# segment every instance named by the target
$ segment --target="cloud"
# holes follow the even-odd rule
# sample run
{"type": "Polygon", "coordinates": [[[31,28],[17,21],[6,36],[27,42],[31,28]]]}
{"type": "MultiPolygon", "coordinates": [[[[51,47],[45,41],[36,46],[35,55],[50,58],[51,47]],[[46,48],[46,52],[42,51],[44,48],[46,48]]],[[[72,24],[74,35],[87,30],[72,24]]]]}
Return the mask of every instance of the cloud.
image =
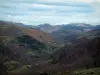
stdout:
{"type": "Polygon", "coordinates": [[[82,22],[92,24],[100,24],[100,16],[99,18],[100,14],[100,9],[99,11],[100,5],[100,1],[98,0],[3,0],[1,1],[0,2],[0,20],[4,20],[18,22],[22,22],[22,23],[35,25],[43,23],[57,24],[68,23],[78,22],[82,22]]]}

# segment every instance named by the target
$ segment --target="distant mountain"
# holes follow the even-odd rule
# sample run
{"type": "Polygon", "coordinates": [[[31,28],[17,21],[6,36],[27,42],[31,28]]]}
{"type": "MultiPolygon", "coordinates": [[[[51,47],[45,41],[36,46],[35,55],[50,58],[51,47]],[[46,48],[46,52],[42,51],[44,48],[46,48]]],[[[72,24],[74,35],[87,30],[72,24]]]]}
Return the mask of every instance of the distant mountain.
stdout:
{"type": "Polygon", "coordinates": [[[100,30],[93,30],[89,31],[91,30],[87,31],[73,30],[58,30],[60,31],[56,31],[52,33],[51,32],[52,37],[60,44],[68,43],[72,43],[73,41],[78,40],[81,38],[86,38],[90,39],[96,37],[98,35],[99,37],[100,33],[99,35],[100,31],[100,30]]]}
{"type": "Polygon", "coordinates": [[[59,25],[55,26],[45,23],[45,24],[38,25],[36,28],[43,31],[48,33],[52,33],[54,31],[59,30],[62,26],[59,25]]]}
{"type": "MultiPolygon", "coordinates": [[[[77,39],[77,37],[85,35],[84,34],[84,32],[87,36],[89,31],[91,32],[93,30],[98,30],[96,31],[100,30],[100,25],[93,26],[89,24],[79,23],[73,23],[71,24],[65,24],[60,27],[59,30],[53,31],[51,34],[54,39],[59,43],[67,43],[77,39]]],[[[91,35],[92,35],[92,34],[91,33],[91,35]]]]}
{"type": "Polygon", "coordinates": [[[88,24],[80,23],[75,23],[71,24],[68,24],[63,26],[61,29],[63,30],[67,29],[65,30],[79,30],[83,31],[87,29],[91,29],[93,26],[88,24]]]}
{"type": "Polygon", "coordinates": [[[36,27],[36,28],[41,30],[45,32],[51,33],[56,31],[59,30],[78,30],[85,31],[91,29],[92,29],[93,26],[88,24],[80,23],[75,23],[69,24],[55,25],[45,24],[47,23],[39,25],[36,27]]]}
{"type": "Polygon", "coordinates": [[[100,25],[97,25],[93,27],[93,30],[97,30],[100,29],[100,25]]]}
{"type": "Polygon", "coordinates": [[[3,22],[7,23],[11,25],[11,24],[22,27],[27,28],[35,28],[35,26],[31,25],[29,25],[21,23],[15,23],[17,22],[13,23],[15,22],[5,21],[0,21],[0,23],[4,23],[3,22]]]}
{"type": "Polygon", "coordinates": [[[62,30],[75,30],[88,31],[98,29],[100,29],[100,25],[96,25],[94,26],[89,24],[81,23],[74,23],[66,24],[56,25],[52,25],[45,23],[46,24],[42,24],[35,26],[36,28],[41,30],[45,32],[51,33],[56,31],[59,30],[57,31],[62,30]]]}
{"type": "Polygon", "coordinates": [[[34,28],[34,26],[32,25],[26,25],[22,23],[15,23],[16,25],[21,27],[28,28],[34,28]]]}

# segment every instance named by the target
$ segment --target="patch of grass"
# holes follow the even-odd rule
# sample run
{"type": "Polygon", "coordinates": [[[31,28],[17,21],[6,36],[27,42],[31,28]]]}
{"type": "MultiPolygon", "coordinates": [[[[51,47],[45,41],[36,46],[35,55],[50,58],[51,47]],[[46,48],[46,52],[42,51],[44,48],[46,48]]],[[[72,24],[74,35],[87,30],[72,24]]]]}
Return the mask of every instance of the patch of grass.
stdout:
{"type": "Polygon", "coordinates": [[[29,66],[27,65],[26,65],[22,66],[22,67],[12,71],[9,71],[9,75],[29,75],[27,74],[29,71],[29,66]]]}
{"type": "Polygon", "coordinates": [[[100,68],[90,68],[92,69],[82,70],[78,70],[74,71],[68,75],[100,75],[100,68]]]}
{"type": "Polygon", "coordinates": [[[14,69],[19,68],[20,64],[19,62],[15,61],[8,61],[3,64],[7,67],[8,72],[9,71],[14,70],[14,69]]]}

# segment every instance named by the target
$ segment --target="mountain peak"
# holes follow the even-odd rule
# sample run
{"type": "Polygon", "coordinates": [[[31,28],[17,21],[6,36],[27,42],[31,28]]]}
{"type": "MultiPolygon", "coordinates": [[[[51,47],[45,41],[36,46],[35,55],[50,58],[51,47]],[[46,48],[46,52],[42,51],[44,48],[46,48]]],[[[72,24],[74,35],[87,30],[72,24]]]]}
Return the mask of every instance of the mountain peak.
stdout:
{"type": "Polygon", "coordinates": [[[80,23],[72,23],[67,25],[78,26],[85,27],[92,26],[90,24],[80,23]]]}

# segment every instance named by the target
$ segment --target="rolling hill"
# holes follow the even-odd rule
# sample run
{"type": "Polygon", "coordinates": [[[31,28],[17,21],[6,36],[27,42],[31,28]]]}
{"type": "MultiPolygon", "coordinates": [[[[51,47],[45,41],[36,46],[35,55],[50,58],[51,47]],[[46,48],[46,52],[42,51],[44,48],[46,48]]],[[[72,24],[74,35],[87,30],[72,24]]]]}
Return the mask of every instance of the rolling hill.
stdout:
{"type": "MultiPolygon", "coordinates": [[[[1,51],[2,47],[6,49],[11,53],[10,57],[6,58],[8,56],[4,56],[4,60],[5,62],[12,61],[12,60],[15,61],[19,62],[21,64],[29,64],[34,63],[32,62],[38,59],[40,60],[43,59],[48,58],[49,55],[48,49],[50,44],[54,43],[53,42],[53,39],[52,38],[49,34],[42,31],[40,31],[36,29],[30,28],[26,28],[18,26],[15,25],[15,23],[11,23],[2,21],[0,23],[0,39],[3,44],[1,44],[1,47],[0,49],[1,51]],[[48,56],[46,56],[47,54],[48,56]]],[[[7,51],[6,54],[8,53],[7,51]]]]}
{"type": "Polygon", "coordinates": [[[68,69],[68,67],[76,69],[74,68],[87,68],[96,67],[100,67],[100,63],[99,65],[100,59],[99,61],[100,53],[100,47],[99,49],[100,43],[100,37],[97,37],[93,39],[84,39],[82,38],[72,44],[67,44],[63,47],[56,51],[55,52],[53,55],[54,60],[51,62],[55,64],[56,63],[58,63],[60,65],[65,65],[68,69]]]}
{"type": "Polygon", "coordinates": [[[18,26],[15,25],[17,24],[6,22],[2,22],[4,21],[0,22],[0,35],[3,36],[14,36],[27,35],[32,36],[30,37],[34,38],[39,41],[45,43],[43,42],[48,43],[51,41],[52,42],[53,41],[50,35],[42,31],[37,30],[32,28],[26,28],[18,26]]]}

